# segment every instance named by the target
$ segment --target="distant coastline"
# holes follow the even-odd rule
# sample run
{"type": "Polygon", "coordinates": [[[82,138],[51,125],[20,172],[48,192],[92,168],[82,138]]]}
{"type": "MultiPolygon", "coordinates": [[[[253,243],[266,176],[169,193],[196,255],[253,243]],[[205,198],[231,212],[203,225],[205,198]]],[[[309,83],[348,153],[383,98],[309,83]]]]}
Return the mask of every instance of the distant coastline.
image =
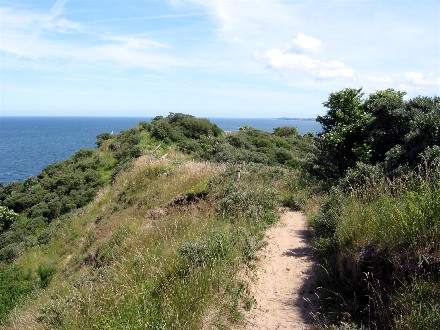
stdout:
{"type": "MultiPolygon", "coordinates": [[[[96,135],[104,132],[111,132],[118,133],[122,130],[132,128],[142,120],[151,121],[152,116],[140,117],[21,117],[12,117],[0,116],[0,167],[0,182],[7,184],[14,181],[20,181],[37,174],[46,166],[67,158],[81,148],[95,148],[96,135]]],[[[250,126],[271,133],[275,127],[286,126],[295,126],[300,134],[310,132],[317,133],[321,128],[320,124],[312,119],[302,118],[297,119],[284,117],[280,119],[272,118],[208,118],[211,122],[217,124],[222,130],[231,132],[237,131],[243,126],[250,126]]]]}
{"type": "Polygon", "coordinates": [[[295,121],[317,121],[313,118],[301,118],[285,117],[280,117],[276,118],[272,118],[278,120],[295,121]]]}

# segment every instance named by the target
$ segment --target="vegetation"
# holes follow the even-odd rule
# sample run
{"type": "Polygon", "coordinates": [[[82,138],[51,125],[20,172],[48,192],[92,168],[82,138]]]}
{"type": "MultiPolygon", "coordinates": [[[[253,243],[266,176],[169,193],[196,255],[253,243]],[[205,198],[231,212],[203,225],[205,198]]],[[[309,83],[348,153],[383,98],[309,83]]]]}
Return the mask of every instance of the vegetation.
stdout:
{"type": "Polygon", "coordinates": [[[195,329],[203,324],[221,328],[240,320],[242,310],[251,308],[253,301],[247,290],[247,284],[237,275],[252,267],[250,261],[256,258],[256,252],[262,244],[263,231],[277,219],[277,209],[281,204],[299,207],[305,203],[307,193],[299,189],[307,179],[299,170],[313,151],[312,136],[302,137],[293,129],[281,128],[270,134],[247,127],[233,134],[226,134],[206,120],[180,114],[170,114],[116,135],[104,133],[97,136],[97,150],[80,150],[68,160],[49,166],[41,174],[22,183],[14,183],[2,188],[0,202],[7,214],[17,214],[1,234],[1,275],[9,283],[1,288],[2,306],[0,318],[5,328],[36,329],[70,329],[74,328],[107,329],[164,328],[195,329]],[[242,174],[237,182],[237,170],[242,174]]]}
{"type": "Polygon", "coordinates": [[[417,97],[408,101],[404,101],[405,93],[390,89],[373,93],[367,99],[362,99],[363,95],[362,89],[347,89],[330,94],[328,101],[323,103],[329,110],[325,116],[320,116],[316,119],[323,127],[316,161],[313,165],[315,173],[325,180],[329,178],[336,179],[343,177],[348,169],[355,167],[358,162],[375,165],[380,164],[389,176],[399,173],[399,169],[403,168],[414,169],[421,162],[420,155],[429,148],[440,145],[440,122],[439,97],[417,97]]]}
{"type": "Polygon", "coordinates": [[[307,212],[314,246],[321,268],[318,294],[323,305],[315,317],[323,327],[350,329],[440,329],[440,221],[440,110],[438,97],[419,97],[405,101],[405,93],[390,89],[373,93],[365,98],[361,89],[346,89],[331,94],[324,105],[329,111],[318,119],[324,130],[316,137],[311,134],[301,135],[292,127],[278,127],[271,134],[248,127],[226,134],[207,120],[177,113],[158,117],[115,135],[104,133],[97,135],[96,148],[80,150],[67,160],[48,166],[38,176],[0,188],[0,323],[4,328],[37,329],[166,329],[225,328],[241,320],[243,309],[252,308],[254,302],[242,277],[252,268],[266,228],[276,222],[279,206],[286,206],[307,212]]]}
{"type": "Polygon", "coordinates": [[[438,290],[440,263],[440,135],[440,109],[439,98],[418,97],[404,102],[404,93],[393,90],[378,91],[365,99],[361,90],[347,89],[333,94],[324,105],[330,109],[325,116],[318,118],[324,129],[318,144],[317,160],[311,165],[312,172],[321,177],[327,189],[321,200],[319,210],[310,216],[310,225],[314,242],[322,267],[320,296],[323,303],[321,322],[339,324],[343,327],[348,325],[378,329],[432,329],[440,327],[438,290]]]}

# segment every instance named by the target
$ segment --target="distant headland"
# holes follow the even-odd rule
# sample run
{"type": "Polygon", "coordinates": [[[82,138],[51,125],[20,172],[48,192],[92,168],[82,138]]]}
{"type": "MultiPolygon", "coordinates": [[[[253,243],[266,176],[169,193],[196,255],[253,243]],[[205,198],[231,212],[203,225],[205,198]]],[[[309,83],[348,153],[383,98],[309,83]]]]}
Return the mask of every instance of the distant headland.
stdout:
{"type": "Polygon", "coordinates": [[[272,119],[283,120],[290,120],[294,121],[292,120],[299,121],[315,121],[315,118],[298,118],[284,117],[280,117],[278,118],[274,118],[272,119]]]}

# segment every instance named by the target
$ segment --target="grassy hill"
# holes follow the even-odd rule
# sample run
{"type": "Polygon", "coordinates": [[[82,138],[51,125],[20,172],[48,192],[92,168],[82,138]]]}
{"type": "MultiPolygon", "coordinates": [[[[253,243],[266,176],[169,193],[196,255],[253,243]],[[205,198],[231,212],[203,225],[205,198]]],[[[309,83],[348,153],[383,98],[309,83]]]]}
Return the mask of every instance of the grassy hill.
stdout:
{"type": "Polygon", "coordinates": [[[362,89],[347,89],[331,94],[324,105],[329,111],[317,119],[324,129],[316,138],[313,134],[299,135],[295,128],[282,127],[269,134],[249,127],[227,134],[205,119],[173,113],[166,117],[158,116],[118,135],[98,134],[96,149],[80,150],[67,160],[47,167],[37,177],[0,187],[0,323],[3,329],[192,329],[229,328],[240,322],[243,310],[252,308],[255,302],[248,292],[245,279],[260,246],[265,229],[277,221],[278,208],[284,205],[307,213],[315,254],[320,266],[318,295],[322,306],[316,313],[317,326],[326,329],[440,329],[440,103],[438,97],[420,97],[404,100],[405,93],[393,90],[377,91],[364,99],[362,89]]]}
{"type": "MultiPolygon", "coordinates": [[[[254,302],[248,292],[244,276],[262,243],[263,231],[277,220],[279,205],[297,205],[306,198],[296,194],[301,180],[299,160],[287,165],[281,163],[295,158],[304,159],[311,148],[311,137],[302,137],[292,130],[274,135],[247,128],[230,136],[218,131],[201,130],[203,137],[185,136],[185,129],[178,125],[167,127],[180,136],[176,141],[164,136],[158,137],[154,125],[167,123],[166,119],[157,118],[152,125],[144,123],[117,136],[103,134],[98,136],[97,149],[80,151],[69,160],[51,166],[31,181],[2,188],[3,204],[20,212],[20,216],[1,233],[3,252],[14,248],[15,254],[6,255],[0,270],[1,285],[0,316],[4,329],[185,329],[225,327],[240,321],[243,310],[251,308],[254,302]],[[91,168],[90,163],[95,174],[92,187],[100,187],[88,203],[76,204],[69,209],[62,206],[86,190],[87,180],[83,180],[84,189],[72,188],[72,177],[81,177],[91,168]],[[213,148],[219,148],[238,159],[227,163],[219,159],[204,161],[208,157],[224,157],[213,148]],[[55,195],[43,205],[32,193],[41,195],[43,189],[55,190],[43,193],[55,195]],[[183,148],[195,143],[196,139],[204,140],[203,149],[189,151],[183,148]],[[262,151],[276,149],[282,157],[262,151]],[[245,163],[243,156],[253,160],[245,163]]],[[[183,116],[193,124],[189,130],[193,134],[196,123],[209,128],[210,123],[183,116]]]]}

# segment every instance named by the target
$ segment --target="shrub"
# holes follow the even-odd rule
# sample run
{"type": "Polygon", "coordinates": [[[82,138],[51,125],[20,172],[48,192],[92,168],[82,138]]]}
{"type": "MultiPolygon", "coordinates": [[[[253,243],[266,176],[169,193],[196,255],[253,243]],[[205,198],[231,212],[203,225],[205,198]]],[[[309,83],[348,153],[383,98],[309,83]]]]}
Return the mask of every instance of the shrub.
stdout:
{"type": "Polygon", "coordinates": [[[206,243],[196,242],[184,242],[180,248],[179,253],[180,257],[188,263],[194,266],[201,265],[206,263],[206,259],[208,247],[206,243]]]}
{"type": "Polygon", "coordinates": [[[53,276],[56,272],[56,267],[51,263],[45,263],[47,264],[42,264],[38,266],[37,271],[40,281],[40,287],[43,288],[47,287],[51,281],[53,276]]]}
{"type": "Polygon", "coordinates": [[[283,126],[282,127],[278,127],[274,129],[274,135],[282,137],[297,137],[300,135],[295,127],[283,126]]]}
{"type": "Polygon", "coordinates": [[[18,214],[11,210],[6,207],[0,205],[0,232],[4,231],[2,230],[7,230],[11,225],[17,218],[18,214]]]}
{"type": "Polygon", "coordinates": [[[113,137],[112,136],[110,133],[104,132],[106,133],[101,133],[96,136],[96,146],[99,148],[103,145],[104,141],[109,140],[113,137]]]}
{"type": "Polygon", "coordinates": [[[4,321],[7,316],[9,312],[22,297],[30,293],[34,290],[34,284],[30,273],[25,271],[21,267],[14,265],[9,266],[4,266],[0,267],[0,324],[4,321]]]}
{"type": "Polygon", "coordinates": [[[0,250],[0,262],[5,262],[10,263],[20,255],[20,250],[18,246],[18,244],[10,244],[8,245],[7,245],[1,249],[0,250]]]}
{"type": "Polygon", "coordinates": [[[373,165],[357,162],[355,167],[349,169],[346,173],[344,177],[339,180],[339,188],[348,193],[352,192],[359,189],[359,188],[366,189],[369,187],[373,187],[379,184],[385,180],[385,176],[382,169],[380,165],[373,165]]]}

